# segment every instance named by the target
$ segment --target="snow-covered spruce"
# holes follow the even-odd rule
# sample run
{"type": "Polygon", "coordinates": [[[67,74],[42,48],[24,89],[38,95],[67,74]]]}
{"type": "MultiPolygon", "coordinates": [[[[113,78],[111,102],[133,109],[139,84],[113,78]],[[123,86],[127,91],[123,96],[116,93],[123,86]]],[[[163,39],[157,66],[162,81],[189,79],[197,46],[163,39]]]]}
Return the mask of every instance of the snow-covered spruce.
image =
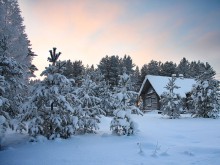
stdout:
{"type": "Polygon", "coordinates": [[[106,83],[104,79],[103,81],[101,81],[98,85],[99,98],[101,98],[101,102],[100,104],[101,110],[102,108],[105,112],[107,117],[108,116],[113,116],[113,106],[114,108],[113,101],[114,99],[112,97],[112,93],[110,89],[110,86],[107,84],[106,83]]]}
{"type": "Polygon", "coordinates": [[[190,101],[194,109],[193,108],[192,115],[195,117],[211,118],[215,118],[219,117],[220,108],[219,97],[220,88],[219,87],[219,81],[214,79],[213,77],[215,74],[215,72],[211,69],[209,69],[209,65],[208,65],[206,70],[204,73],[197,77],[196,81],[198,82],[193,86],[191,98],[193,99],[190,101]]]}
{"type": "Polygon", "coordinates": [[[7,99],[2,96],[5,91],[5,88],[4,87],[6,83],[3,76],[0,76],[0,94],[1,92],[0,99],[0,151],[1,149],[2,144],[5,134],[6,131],[9,127],[10,129],[11,118],[7,110],[8,109],[10,105],[8,99],[7,99]]]}
{"type": "Polygon", "coordinates": [[[96,83],[95,91],[96,97],[100,98],[101,100],[100,104],[100,108],[105,112],[106,116],[112,116],[113,114],[113,104],[112,91],[110,90],[110,86],[105,80],[104,76],[98,68],[95,72],[94,70],[92,74],[90,74],[92,79],[93,76],[93,79],[96,83]]]}
{"type": "Polygon", "coordinates": [[[0,68],[1,76],[5,77],[4,78],[5,84],[4,88],[5,87],[4,97],[7,98],[10,104],[10,106],[8,110],[11,116],[11,117],[15,118],[18,115],[19,111],[19,107],[23,101],[21,97],[20,97],[22,93],[20,92],[25,89],[23,88],[25,87],[23,83],[22,84],[23,74],[23,70],[20,64],[19,64],[13,59],[9,57],[7,57],[7,54],[3,55],[1,53],[0,58],[0,68]]]}
{"type": "Polygon", "coordinates": [[[6,38],[3,38],[0,42],[0,116],[1,120],[0,125],[0,136],[3,137],[5,132],[8,128],[14,129],[15,122],[17,124],[16,119],[19,114],[19,107],[22,103],[22,99],[20,99],[20,94],[18,91],[22,90],[24,86],[22,82],[23,78],[23,70],[20,64],[16,62],[13,58],[9,57],[9,54],[7,46],[8,44],[6,38]]]}
{"type": "Polygon", "coordinates": [[[130,76],[126,74],[125,69],[123,75],[120,76],[120,79],[118,88],[116,88],[116,92],[114,96],[114,101],[115,101],[114,105],[116,108],[113,113],[114,116],[112,122],[111,120],[111,124],[110,128],[113,132],[114,133],[118,135],[130,135],[134,134],[137,130],[135,122],[132,120],[131,115],[133,113],[138,114],[142,114],[142,112],[136,106],[132,105],[130,101],[132,97],[135,97],[136,93],[137,92],[131,91],[130,90],[130,76]]]}
{"type": "Polygon", "coordinates": [[[62,70],[64,64],[57,61],[61,53],[56,53],[56,48],[53,48],[53,51],[50,51],[51,58],[47,58],[52,64],[43,71],[41,75],[45,76],[45,79],[39,82],[34,85],[31,92],[31,96],[24,106],[24,113],[23,122],[28,121],[28,131],[31,136],[35,137],[39,135],[43,135],[49,139],[53,139],[57,137],[66,138],[75,133],[77,126],[78,118],[74,114],[75,111],[71,105],[72,103],[71,99],[73,100],[75,96],[72,93],[72,82],[64,76],[62,74],[62,70]]]}
{"type": "Polygon", "coordinates": [[[79,119],[79,133],[93,133],[96,131],[95,130],[99,129],[98,124],[99,122],[100,124],[100,115],[105,114],[105,113],[100,107],[100,105],[101,99],[95,96],[96,83],[91,80],[89,75],[88,75],[82,80],[82,84],[81,87],[78,88],[76,93],[77,93],[78,104],[77,109],[77,115],[79,119]]]}
{"type": "Polygon", "coordinates": [[[26,78],[22,80],[22,82],[27,84],[28,82],[28,77],[33,76],[33,72],[37,69],[36,68],[33,64],[31,64],[34,54],[31,49],[31,44],[25,32],[25,27],[23,24],[23,19],[21,15],[21,11],[17,0],[3,0],[5,1],[0,1],[0,32],[0,40],[4,38],[8,41],[6,47],[8,52],[7,56],[12,58],[20,64],[23,68],[23,72],[25,77],[26,78]]]}
{"type": "MultiPolygon", "coordinates": [[[[18,118],[21,114],[20,113],[20,105],[23,105],[24,99],[27,95],[28,91],[28,79],[32,76],[34,71],[37,70],[35,66],[31,64],[34,54],[31,50],[31,45],[29,41],[25,32],[25,27],[23,24],[23,20],[19,6],[17,0],[5,0],[0,2],[0,76],[2,76],[4,80],[4,85],[0,88],[4,88],[4,92],[1,92],[1,97],[4,98],[3,100],[7,100],[7,107],[7,108],[4,107],[0,113],[4,113],[4,116],[9,116],[3,118],[7,119],[4,121],[11,122],[3,125],[8,125],[12,128],[21,129],[14,127],[18,125],[18,118]]],[[[3,101],[3,103],[6,103],[6,101],[3,101]]],[[[2,105],[6,105],[6,104],[2,104],[2,105]]]]}
{"type": "Polygon", "coordinates": [[[169,81],[165,88],[169,91],[168,92],[164,92],[161,96],[161,110],[163,115],[165,115],[170,116],[168,117],[172,119],[179,118],[180,116],[180,115],[182,108],[182,102],[181,98],[179,94],[174,93],[174,89],[178,89],[179,87],[175,85],[175,82],[176,78],[174,77],[172,77],[169,81]]]}

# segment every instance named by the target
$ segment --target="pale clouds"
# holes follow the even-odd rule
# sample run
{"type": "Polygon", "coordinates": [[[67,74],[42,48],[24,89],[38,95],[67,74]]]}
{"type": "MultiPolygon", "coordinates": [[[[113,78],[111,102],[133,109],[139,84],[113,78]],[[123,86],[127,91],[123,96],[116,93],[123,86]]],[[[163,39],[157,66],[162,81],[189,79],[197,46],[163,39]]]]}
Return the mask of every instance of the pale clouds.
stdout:
{"type": "MultiPolygon", "coordinates": [[[[32,3],[27,0],[20,0],[27,31],[35,52],[39,55],[34,61],[41,71],[47,65],[46,60],[48,50],[55,46],[63,53],[62,59],[82,60],[84,64],[98,64],[102,57],[106,55],[117,55],[122,56],[125,54],[129,54],[137,65],[141,66],[146,63],[148,63],[151,59],[163,61],[171,61],[179,62],[183,56],[191,60],[198,60],[207,61],[212,64],[212,60],[216,59],[220,60],[219,48],[220,40],[220,33],[218,19],[220,19],[220,11],[210,11],[201,16],[201,11],[197,12],[193,10],[195,7],[190,8],[186,5],[176,3],[151,9],[151,1],[138,1],[138,3],[131,1],[109,1],[93,0],[81,1],[77,0],[73,1],[68,0],[60,1],[44,0],[39,0],[32,3]],[[206,55],[209,54],[210,59],[206,55]]],[[[218,73],[220,69],[214,66],[218,73]]]]}

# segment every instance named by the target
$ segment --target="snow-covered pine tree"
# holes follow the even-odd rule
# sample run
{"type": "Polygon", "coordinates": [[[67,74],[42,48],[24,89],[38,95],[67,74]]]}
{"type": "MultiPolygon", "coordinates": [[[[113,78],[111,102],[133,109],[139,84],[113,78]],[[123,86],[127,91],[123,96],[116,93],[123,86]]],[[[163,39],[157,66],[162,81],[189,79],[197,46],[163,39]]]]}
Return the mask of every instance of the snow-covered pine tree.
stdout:
{"type": "Polygon", "coordinates": [[[148,65],[146,64],[144,64],[141,69],[140,74],[140,78],[142,83],[144,81],[145,77],[148,73],[148,65]]]}
{"type": "Polygon", "coordinates": [[[17,0],[0,0],[0,38],[1,68],[1,74],[4,78],[8,85],[5,89],[4,97],[8,99],[10,106],[8,110],[10,111],[10,115],[13,119],[17,118],[19,112],[20,106],[23,102],[25,97],[28,91],[27,85],[28,87],[28,80],[33,74],[37,67],[31,64],[34,54],[31,49],[31,45],[29,41],[25,32],[25,27],[23,24],[23,19],[21,16],[19,6],[17,0]]]}
{"type": "Polygon", "coordinates": [[[110,86],[112,89],[116,86],[118,85],[119,78],[118,74],[119,76],[120,68],[120,61],[119,56],[113,56],[115,55],[109,57],[109,64],[107,65],[110,65],[110,70],[108,71],[107,69],[108,75],[109,73],[109,78],[108,82],[110,86]]]}
{"type": "Polygon", "coordinates": [[[81,85],[81,81],[83,77],[84,71],[85,73],[85,68],[83,64],[82,65],[82,61],[78,60],[80,61],[73,61],[72,65],[73,63],[73,73],[74,79],[77,85],[80,86],[81,85]]]}
{"type": "Polygon", "coordinates": [[[84,72],[85,74],[85,69],[82,63],[82,61],[73,61],[73,62],[69,60],[65,61],[64,62],[66,63],[65,68],[63,72],[63,75],[67,77],[69,79],[74,79],[77,86],[80,86],[81,84],[81,80],[83,76],[84,72]]]}
{"type": "Polygon", "coordinates": [[[100,94],[99,94],[101,101],[100,106],[102,110],[103,108],[104,112],[105,110],[106,116],[113,116],[114,103],[113,105],[113,103],[114,99],[112,95],[112,90],[111,92],[110,87],[105,81],[101,81],[103,82],[100,82],[99,86],[99,90],[100,94]]]}
{"type": "Polygon", "coordinates": [[[84,71],[84,75],[90,75],[90,77],[92,80],[95,79],[93,76],[96,72],[95,73],[96,69],[95,70],[93,63],[90,67],[87,63],[85,70],[84,71]]]}
{"type": "Polygon", "coordinates": [[[166,61],[165,63],[161,64],[160,68],[161,70],[160,71],[160,75],[163,76],[169,76],[173,74],[176,74],[177,70],[176,64],[171,61],[166,61]]]}
{"type": "Polygon", "coordinates": [[[24,111],[25,115],[23,117],[23,122],[28,121],[28,132],[31,136],[35,138],[39,135],[44,136],[49,139],[53,139],[59,137],[63,138],[67,138],[74,134],[77,128],[78,118],[74,115],[75,111],[72,106],[72,101],[75,97],[72,90],[72,82],[63,75],[61,74],[65,64],[57,60],[61,53],[56,53],[56,48],[53,48],[53,50],[50,50],[50,57],[47,59],[52,63],[40,75],[45,76],[44,80],[35,83],[31,91],[31,96],[24,106],[24,111]]]}
{"type": "Polygon", "coordinates": [[[210,64],[206,62],[207,63],[200,62],[202,61],[199,61],[195,62],[197,61],[192,61],[190,64],[188,74],[189,76],[196,79],[197,78],[205,72],[206,72],[207,68],[210,68],[210,70],[214,71],[210,65],[210,64]]]}
{"type": "Polygon", "coordinates": [[[140,73],[141,71],[140,75],[141,73],[141,79],[142,81],[140,82],[143,82],[145,78],[146,75],[163,75],[162,71],[163,72],[167,74],[168,70],[172,70],[171,68],[173,67],[173,63],[171,62],[167,62],[164,64],[161,63],[163,62],[151,60],[148,64],[144,64],[142,67],[140,73]],[[168,66],[169,68],[169,69],[168,69],[168,66]]]}
{"type": "Polygon", "coordinates": [[[19,92],[24,89],[24,84],[22,83],[24,78],[23,70],[22,66],[18,63],[12,58],[7,54],[9,54],[7,46],[8,44],[6,37],[1,40],[0,41],[0,76],[2,76],[2,80],[4,80],[4,86],[1,87],[4,88],[4,92],[1,93],[1,96],[7,99],[9,105],[7,109],[4,109],[4,111],[8,111],[7,112],[10,117],[10,119],[15,119],[19,113],[19,108],[22,103],[23,99],[22,100],[21,95],[19,92]]]}
{"type": "Polygon", "coordinates": [[[160,75],[161,70],[160,66],[161,68],[161,64],[160,60],[159,62],[152,60],[148,63],[147,67],[148,65],[148,74],[151,75],[160,75]]]}
{"type": "Polygon", "coordinates": [[[70,79],[71,78],[73,78],[74,80],[73,71],[74,71],[72,62],[69,60],[65,61],[67,60],[63,61],[65,64],[65,69],[63,71],[63,75],[70,79]]]}
{"type": "Polygon", "coordinates": [[[95,91],[96,87],[96,83],[91,80],[89,75],[85,75],[85,77],[82,81],[82,85],[77,90],[77,95],[78,103],[77,110],[77,114],[79,121],[79,133],[93,133],[96,131],[95,130],[99,129],[98,124],[99,122],[100,124],[100,118],[102,114],[106,114],[105,113],[100,107],[101,98],[96,97],[95,91]]]}
{"type": "Polygon", "coordinates": [[[0,151],[2,147],[2,143],[5,135],[6,130],[11,127],[11,118],[7,110],[8,109],[10,105],[8,99],[4,98],[3,96],[5,92],[5,88],[7,84],[7,82],[5,82],[5,80],[3,76],[0,76],[0,151]]]}
{"type": "Polygon", "coordinates": [[[131,80],[133,84],[134,91],[138,92],[140,89],[142,83],[141,79],[140,70],[139,72],[139,68],[137,65],[132,75],[131,76],[131,80]]]}
{"type": "Polygon", "coordinates": [[[122,66],[121,70],[120,68],[121,74],[123,74],[123,69],[125,66],[126,70],[126,73],[129,75],[133,74],[134,70],[133,68],[135,65],[133,62],[132,58],[128,55],[124,55],[124,57],[120,59],[120,66],[122,66]]]}
{"type": "Polygon", "coordinates": [[[190,64],[188,60],[184,57],[180,62],[177,67],[178,73],[179,74],[183,74],[185,78],[189,78],[190,77],[189,73],[190,69],[190,64]]]}
{"type": "Polygon", "coordinates": [[[101,60],[98,66],[98,69],[100,69],[101,73],[104,75],[105,79],[109,84],[112,89],[116,86],[118,85],[119,78],[118,74],[119,75],[121,64],[120,66],[120,61],[119,56],[118,56],[112,55],[114,56],[107,56],[101,59],[101,60]]]}
{"type": "Polygon", "coordinates": [[[211,118],[215,118],[219,117],[220,107],[218,97],[220,90],[219,81],[215,79],[214,80],[215,71],[211,68],[209,64],[206,64],[206,71],[196,78],[197,83],[193,86],[191,98],[192,98],[191,103],[194,108],[192,115],[195,117],[211,118]]]}
{"type": "Polygon", "coordinates": [[[32,63],[33,56],[35,56],[31,49],[31,45],[26,33],[25,32],[25,27],[23,24],[23,19],[21,15],[21,13],[17,0],[1,0],[0,3],[1,8],[0,15],[0,39],[6,38],[8,42],[7,47],[8,55],[9,57],[13,57],[23,68],[23,70],[25,78],[22,83],[28,83],[28,79],[33,73],[36,69],[36,67],[30,63],[32,63]]]}
{"type": "Polygon", "coordinates": [[[111,122],[110,128],[113,132],[114,133],[118,135],[130,135],[134,134],[137,130],[135,122],[132,119],[131,115],[132,113],[137,114],[142,114],[142,112],[137,107],[132,104],[131,104],[130,100],[136,95],[136,92],[128,90],[130,89],[130,82],[131,84],[130,76],[126,74],[126,70],[124,67],[124,71],[123,75],[120,76],[120,79],[118,88],[116,88],[115,99],[115,105],[114,105],[116,108],[113,113],[114,117],[112,121],[111,122]]]}
{"type": "Polygon", "coordinates": [[[168,92],[164,92],[161,96],[161,110],[163,115],[167,115],[171,119],[179,118],[182,108],[182,101],[180,96],[174,92],[174,90],[180,88],[175,84],[176,78],[174,77],[172,77],[169,81],[165,88],[169,91],[168,92]]]}
{"type": "Polygon", "coordinates": [[[112,90],[111,92],[109,84],[105,81],[105,80],[103,75],[102,75],[100,70],[98,70],[97,69],[96,74],[92,75],[96,77],[95,81],[97,85],[96,88],[96,96],[101,99],[100,106],[101,109],[105,112],[106,116],[113,116],[113,103],[112,90]]]}

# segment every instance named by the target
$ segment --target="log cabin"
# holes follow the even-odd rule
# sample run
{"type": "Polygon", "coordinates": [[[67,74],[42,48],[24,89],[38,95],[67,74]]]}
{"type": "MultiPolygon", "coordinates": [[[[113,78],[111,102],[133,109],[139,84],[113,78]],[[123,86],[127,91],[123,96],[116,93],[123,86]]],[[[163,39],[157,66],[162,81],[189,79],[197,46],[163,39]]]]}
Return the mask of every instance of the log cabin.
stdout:
{"type": "MultiPolygon", "coordinates": [[[[142,104],[141,108],[143,111],[156,110],[160,110],[161,105],[160,104],[160,98],[163,93],[163,92],[167,92],[167,89],[164,87],[168,84],[169,80],[173,77],[158,76],[152,75],[147,75],[144,80],[138,94],[138,98],[139,102],[141,99],[142,104]]],[[[192,88],[193,84],[194,84],[197,82],[193,79],[185,78],[184,79],[182,75],[181,77],[176,77],[176,79],[175,83],[179,88],[174,90],[174,92],[178,94],[183,98],[184,98],[185,102],[187,102],[190,92],[192,88]]]]}

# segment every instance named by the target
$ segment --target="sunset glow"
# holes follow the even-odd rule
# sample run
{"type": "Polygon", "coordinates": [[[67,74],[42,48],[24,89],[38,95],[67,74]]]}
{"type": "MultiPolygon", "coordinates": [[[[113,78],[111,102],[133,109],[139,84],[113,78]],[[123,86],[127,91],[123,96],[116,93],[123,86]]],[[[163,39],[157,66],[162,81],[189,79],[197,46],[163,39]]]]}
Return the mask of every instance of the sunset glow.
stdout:
{"type": "Polygon", "coordinates": [[[62,52],[61,60],[82,60],[83,64],[96,65],[106,55],[118,55],[121,57],[126,54],[131,56],[134,63],[140,67],[153,59],[161,62],[170,61],[178,62],[184,57],[191,61],[194,60],[198,61],[209,62],[217,72],[217,77],[220,78],[220,67],[219,63],[220,59],[220,1],[216,0],[166,0],[168,1],[159,0],[79,0],[19,0],[20,7],[24,18],[24,23],[26,27],[26,31],[31,41],[34,52],[38,55],[34,60],[35,65],[39,68],[39,74],[48,64],[47,60],[48,50],[55,46],[62,52]]]}

